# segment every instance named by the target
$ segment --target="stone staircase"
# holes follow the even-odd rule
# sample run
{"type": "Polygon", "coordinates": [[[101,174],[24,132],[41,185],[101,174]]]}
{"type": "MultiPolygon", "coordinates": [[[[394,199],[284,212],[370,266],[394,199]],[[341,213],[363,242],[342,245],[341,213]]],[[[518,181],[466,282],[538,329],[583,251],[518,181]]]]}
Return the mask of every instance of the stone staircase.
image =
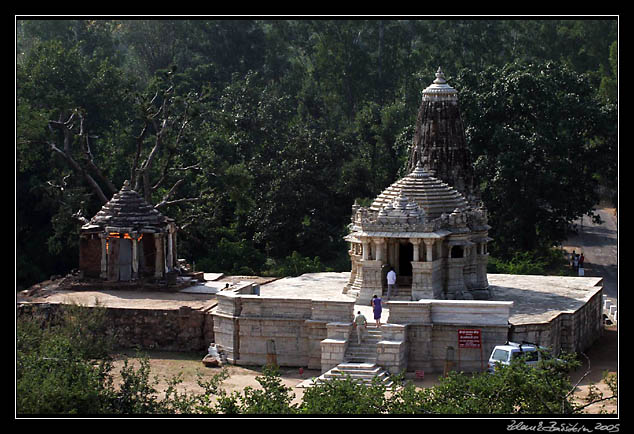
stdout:
{"type": "Polygon", "coordinates": [[[393,381],[391,380],[387,371],[374,363],[362,363],[344,362],[323,374],[315,380],[315,384],[317,384],[337,378],[341,379],[348,377],[365,385],[369,385],[373,383],[374,378],[378,378],[379,382],[384,385],[389,389],[393,387],[393,381]]]}
{"type": "Polygon", "coordinates": [[[344,362],[323,374],[315,380],[316,384],[336,378],[343,378],[347,376],[364,384],[369,385],[375,377],[388,388],[392,387],[393,383],[387,371],[376,364],[377,356],[377,344],[382,338],[382,334],[380,329],[373,325],[368,324],[360,345],[358,344],[356,326],[350,335],[348,345],[344,357],[344,362]]]}
{"type": "Polygon", "coordinates": [[[387,289],[383,289],[382,299],[385,301],[411,301],[412,290],[411,285],[399,285],[397,295],[393,296],[389,299],[387,297],[387,289]]]}
{"type": "Polygon", "coordinates": [[[381,330],[374,325],[368,323],[360,345],[358,342],[356,327],[353,327],[353,331],[350,335],[348,345],[344,357],[344,361],[352,363],[375,363],[377,356],[377,343],[381,340],[382,336],[381,330]]]}

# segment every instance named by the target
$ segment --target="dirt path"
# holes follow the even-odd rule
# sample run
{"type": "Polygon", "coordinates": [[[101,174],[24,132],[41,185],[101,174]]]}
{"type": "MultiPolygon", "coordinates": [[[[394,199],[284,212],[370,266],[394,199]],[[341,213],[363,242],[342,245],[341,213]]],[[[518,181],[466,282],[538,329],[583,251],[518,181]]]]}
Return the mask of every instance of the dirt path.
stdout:
{"type": "MultiPolygon", "coordinates": [[[[197,383],[199,373],[205,380],[220,372],[220,368],[209,368],[204,366],[201,361],[203,355],[196,353],[186,353],[151,351],[147,353],[150,363],[152,380],[156,377],[160,382],[155,388],[161,392],[166,389],[170,378],[180,374],[183,381],[177,388],[181,392],[203,392],[197,383]]],[[[582,364],[576,371],[571,373],[571,384],[575,384],[580,380],[574,394],[578,403],[587,395],[591,384],[595,386],[607,396],[611,394],[602,380],[605,372],[617,373],[618,334],[615,326],[606,328],[604,335],[586,352],[590,363],[581,357],[582,364]],[[582,378],[589,369],[589,374],[582,378]]],[[[241,393],[245,387],[261,388],[255,377],[262,376],[262,369],[255,367],[244,367],[228,365],[229,378],[222,383],[222,387],[228,394],[236,391],[241,393]]],[[[304,369],[300,374],[299,368],[290,368],[280,367],[282,383],[290,388],[295,396],[292,403],[300,404],[305,389],[297,386],[305,380],[320,375],[320,371],[304,369]]],[[[586,413],[597,414],[602,412],[617,413],[617,404],[614,399],[587,407],[586,413]]],[[[118,373],[123,365],[124,358],[128,358],[134,365],[139,367],[135,352],[131,351],[116,357],[113,370],[115,383],[121,379],[118,373]]],[[[410,379],[417,388],[430,388],[438,383],[443,374],[428,374],[422,379],[410,379]]]]}
{"type": "Polygon", "coordinates": [[[614,302],[618,300],[618,223],[615,208],[599,208],[596,213],[601,217],[602,223],[598,224],[592,222],[591,218],[585,217],[577,221],[578,233],[570,237],[564,244],[564,248],[569,252],[583,253],[585,258],[585,276],[602,276],[604,280],[604,294],[614,302]]]}

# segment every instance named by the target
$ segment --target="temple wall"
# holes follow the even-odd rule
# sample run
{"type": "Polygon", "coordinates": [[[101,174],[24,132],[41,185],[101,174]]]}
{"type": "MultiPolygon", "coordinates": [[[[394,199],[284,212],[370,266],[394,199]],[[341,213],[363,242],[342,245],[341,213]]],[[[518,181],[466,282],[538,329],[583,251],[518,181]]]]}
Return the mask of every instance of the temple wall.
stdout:
{"type": "Polygon", "coordinates": [[[407,347],[407,371],[443,372],[449,362],[453,368],[468,372],[481,370],[494,346],[508,339],[508,319],[513,302],[486,301],[423,300],[416,302],[389,302],[389,315],[388,322],[406,325],[407,347]],[[460,349],[458,343],[458,329],[480,329],[482,341],[481,349],[460,349]]]}
{"type": "Polygon", "coordinates": [[[509,334],[509,340],[516,342],[531,342],[549,348],[557,355],[560,351],[573,352],[582,352],[589,348],[603,333],[602,310],[602,297],[603,291],[599,290],[582,307],[575,311],[563,311],[548,321],[529,323],[512,324],[509,334]]]}
{"type": "MultiPolygon", "coordinates": [[[[168,308],[142,308],[100,307],[105,310],[108,323],[121,348],[137,348],[149,350],[186,351],[205,351],[212,341],[225,352],[229,364],[261,366],[273,361],[280,366],[301,366],[324,371],[343,361],[351,331],[355,305],[355,300],[306,299],[262,296],[223,291],[217,294],[215,307],[192,308],[187,306],[168,308]]],[[[562,311],[551,318],[514,320],[510,315],[514,301],[446,300],[394,301],[386,304],[389,313],[387,323],[381,327],[382,337],[377,346],[377,363],[394,373],[408,371],[443,372],[447,367],[468,372],[480,370],[494,346],[508,340],[533,342],[551,348],[556,354],[561,350],[580,352],[585,350],[602,334],[602,290],[593,288],[588,300],[573,311],[562,311]],[[480,329],[483,349],[459,348],[458,333],[460,329],[480,329]]],[[[65,302],[47,303],[18,303],[18,315],[38,310],[47,315],[55,315],[65,302]]]]}
{"type": "MultiPolygon", "coordinates": [[[[214,341],[214,318],[206,312],[184,306],[176,309],[138,309],[111,307],[99,307],[105,311],[108,333],[114,337],[118,348],[138,348],[148,350],[181,351],[185,352],[206,350],[210,343],[214,341]]],[[[37,312],[49,318],[60,314],[66,305],[58,303],[41,303],[35,304],[26,303],[18,305],[17,316],[37,312]]],[[[83,309],[90,309],[95,307],[77,307],[83,309]]]]}
{"type": "Polygon", "coordinates": [[[350,328],[353,317],[354,300],[343,301],[318,300],[276,297],[262,297],[255,295],[228,294],[218,294],[218,306],[212,314],[214,318],[216,344],[223,349],[232,363],[239,365],[257,365],[261,366],[273,361],[280,366],[305,366],[311,369],[321,369],[324,363],[329,365],[342,357],[345,346],[333,344],[331,349],[328,342],[321,343],[334,333],[329,331],[329,325],[344,319],[344,326],[350,328]]]}

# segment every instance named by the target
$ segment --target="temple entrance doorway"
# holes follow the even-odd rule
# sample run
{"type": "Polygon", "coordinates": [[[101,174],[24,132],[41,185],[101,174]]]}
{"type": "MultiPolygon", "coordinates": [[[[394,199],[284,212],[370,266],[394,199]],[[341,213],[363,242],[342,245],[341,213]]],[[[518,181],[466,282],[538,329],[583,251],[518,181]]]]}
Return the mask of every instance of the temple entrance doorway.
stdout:
{"type": "Polygon", "coordinates": [[[411,282],[412,268],[411,261],[413,261],[413,245],[408,242],[406,243],[399,243],[399,275],[405,277],[409,277],[411,282]]]}

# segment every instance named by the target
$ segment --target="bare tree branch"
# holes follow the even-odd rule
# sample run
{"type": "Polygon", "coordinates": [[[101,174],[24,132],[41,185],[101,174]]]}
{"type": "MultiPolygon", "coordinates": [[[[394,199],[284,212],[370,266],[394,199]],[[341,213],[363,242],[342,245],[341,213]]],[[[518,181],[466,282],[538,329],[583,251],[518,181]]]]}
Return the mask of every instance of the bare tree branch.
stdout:
{"type": "Polygon", "coordinates": [[[202,200],[202,198],[200,197],[194,197],[190,198],[183,198],[170,201],[163,201],[153,207],[157,209],[164,206],[180,203],[190,202],[194,202],[202,200]]]}
{"type": "Polygon", "coordinates": [[[134,185],[134,190],[138,191],[141,186],[140,181],[141,177],[141,173],[138,167],[139,161],[140,156],[143,142],[148,131],[148,123],[145,123],[143,128],[140,134],[135,138],[136,142],[136,150],[131,170],[130,179],[135,180],[134,185]]]}
{"type": "Polygon", "coordinates": [[[79,112],[80,122],[80,143],[84,152],[88,166],[97,176],[102,183],[106,185],[111,195],[115,194],[117,190],[113,183],[109,179],[105,177],[102,171],[98,168],[94,162],[94,157],[93,157],[89,141],[90,137],[84,130],[84,122],[85,118],[83,114],[79,112]]]}
{"type": "Polygon", "coordinates": [[[93,191],[99,198],[104,205],[108,200],[101,188],[91,175],[78,163],[73,158],[71,154],[71,144],[73,136],[72,129],[74,125],[73,122],[76,112],[73,112],[67,121],[49,121],[49,129],[53,130],[53,128],[60,130],[63,134],[64,138],[63,150],[58,147],[54,142],[48,142],[49,148],[59,155],[68,163],[70,167],[84,178],[93,191]]]}

